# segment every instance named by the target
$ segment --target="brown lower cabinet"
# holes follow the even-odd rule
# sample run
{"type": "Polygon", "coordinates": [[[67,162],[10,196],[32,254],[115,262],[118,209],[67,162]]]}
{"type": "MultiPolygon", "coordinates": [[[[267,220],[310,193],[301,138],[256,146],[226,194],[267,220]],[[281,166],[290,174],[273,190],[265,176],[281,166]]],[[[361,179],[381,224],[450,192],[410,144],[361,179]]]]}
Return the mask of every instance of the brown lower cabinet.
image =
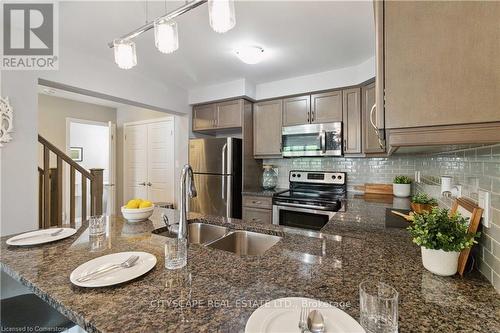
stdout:
{"type": "Polygon", "coordinates": [[[268,197],[264,197],[248,195],[243,195],[243,211],[242,215],[243,220],[250,222],[256,222],[264,224],[272,224],[272,198],[268,197]]]}
{"type": "Polygon", "coordinates": [[[272,210],[266,209],[253,208],[247,207],[243,207],[243,220],[245,221],[252,222],[256,222],[264,224],[272,224],[272,210]]]}

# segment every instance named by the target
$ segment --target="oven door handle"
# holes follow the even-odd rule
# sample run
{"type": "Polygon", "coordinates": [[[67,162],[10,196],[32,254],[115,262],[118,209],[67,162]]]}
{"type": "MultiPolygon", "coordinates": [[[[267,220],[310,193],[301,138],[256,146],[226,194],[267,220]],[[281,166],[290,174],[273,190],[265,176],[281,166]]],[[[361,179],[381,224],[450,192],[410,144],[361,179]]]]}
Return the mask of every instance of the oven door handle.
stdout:
{"type": "Polygon", "coordinates": [[[336,212],[330,211],[321,206],[305,205],[292,204],[288,203],[277,202],[276,204],[275,202],[275,206],[282,207],[286,207],[287,210],[301,212],[329,212],[334,213],[336,212]]]}

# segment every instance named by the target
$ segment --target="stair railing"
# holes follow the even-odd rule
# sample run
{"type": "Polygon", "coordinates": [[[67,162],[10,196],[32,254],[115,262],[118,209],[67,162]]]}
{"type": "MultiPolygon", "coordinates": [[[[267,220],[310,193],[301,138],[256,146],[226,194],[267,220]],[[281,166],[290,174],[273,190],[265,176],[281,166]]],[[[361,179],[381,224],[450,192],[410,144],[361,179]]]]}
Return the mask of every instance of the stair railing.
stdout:
{"type": "Polygon", "coordinates": [[[75,184],[77,172],[81,175],[81,218],[83,223],[87,218],[87,183],[90,182],[90,215],[98,215],[102,214],[103,208],[102,204],[103,198],[103,169],[96,168],[87,170],[74,161],[67,155],[40,135],[38,135],[38,141],[43,145],[43,168],[38,167],[39,181],[39,228],[46,228],[63,225],[63,162],[69,165],[70,186],[69,191],[69,204],[70,208],[69,217],[69,223],[71,227],[75,227],[75,215],[76,211],[75,200],[75,184]],[[57,161],[56,168],[50,168],[50,152],[56,155],[57,161]]]}

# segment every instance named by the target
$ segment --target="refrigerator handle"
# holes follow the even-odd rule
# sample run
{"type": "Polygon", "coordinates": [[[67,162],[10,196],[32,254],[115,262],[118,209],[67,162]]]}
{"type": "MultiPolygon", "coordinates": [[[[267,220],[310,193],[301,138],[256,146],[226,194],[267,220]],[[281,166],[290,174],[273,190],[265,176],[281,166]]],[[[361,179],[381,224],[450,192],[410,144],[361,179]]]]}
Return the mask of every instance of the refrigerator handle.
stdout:
{"type": "Polygon", "coordinates": [[[233,197],[232,188],[232,178],[233,177],[229,176],[227,181],[228,185],[227,190],[226,212],[226,217],[229,218],[233,217],[232,214],[232,195],[233,197]]]}
{"type": "Polygon", "coordinates": [[[226,166],[226,159],[227,147],[227,143],[223,145],[222,152],[222,189],[221,191],[222,195],[222,199],[226,200],[225,199],[225,184],[226,166]]]}

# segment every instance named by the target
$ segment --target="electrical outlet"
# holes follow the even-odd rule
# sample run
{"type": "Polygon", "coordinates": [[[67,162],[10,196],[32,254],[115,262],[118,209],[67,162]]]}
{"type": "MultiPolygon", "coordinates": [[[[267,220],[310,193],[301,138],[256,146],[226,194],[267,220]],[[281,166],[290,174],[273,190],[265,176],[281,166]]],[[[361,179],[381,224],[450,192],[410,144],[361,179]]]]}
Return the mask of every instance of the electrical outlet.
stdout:
{"type": "Polygon", "coordinates": [[[414,178],[416,183],[420,183],[421,181],[421,175],[420,171],[415,171],[415,175],[414,178]]]}
{"type": "Polygon", "coordinates": [[[482,208],[483,208],[482,223],[485,227],[490,227],[490,192],[481,190],[478,190],[478,206],[482,208]]]}

